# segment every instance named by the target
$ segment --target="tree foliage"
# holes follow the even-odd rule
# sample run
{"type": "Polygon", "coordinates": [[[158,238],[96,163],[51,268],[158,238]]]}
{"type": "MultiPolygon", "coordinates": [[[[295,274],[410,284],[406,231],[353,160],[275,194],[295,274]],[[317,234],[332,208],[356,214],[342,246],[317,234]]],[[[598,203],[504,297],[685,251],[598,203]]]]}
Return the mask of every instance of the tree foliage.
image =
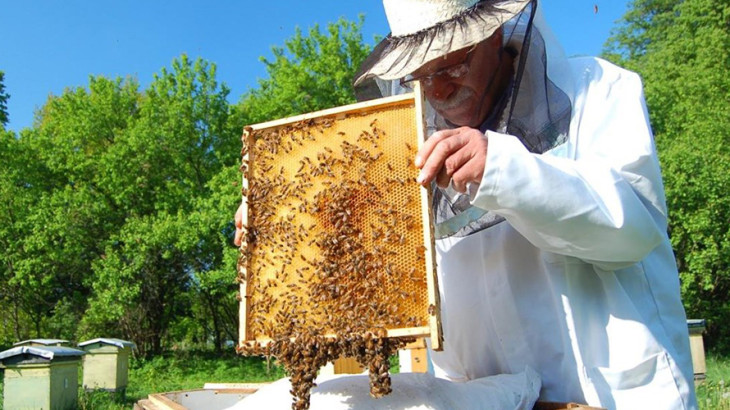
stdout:
{"type": "Polygon", "coordinates": [[[363,21],[361,16],[359,22],[351,22],[341,19],[336,23],[329,24],[325,33],[321,32],[318,24],[311,28],[306,37],[298,27],[295,35],[285,43],[285,47],[273,47],[273,60],[262,58],[270,78],[259,81],[259,87],[246,94],[241,102],[250,122],[260,122],[347,104],[355,101],[354,93],[351,82],[361,63],[370,52],[370,48],[364,44],[360,33],[363,21]]]}
{"type": "Polygon", "coordinates": [[[274,47],[272,61],[264,60],[270,77],[243,95],[237,105],[228,104],[229,89],[216,81],[216,66],[201,59],[192,61],[185,54],[160,71],[143,91],[135,79],[91,77],[87,86],[67,89],[59,96],[51,96],[38,113],[34,126],[16,135],[0,127],[0,233],[0,342],[1,347],[29,337],[55,337],[77,340],[98,337],[117,337],[134,341],[143,355],[154,355],[168,348],[211,344],[220,350],[227,340],[237,340],[238,314],[236,271],[237,250],[232,244],[234,228],[232,215],[240,201],[240,136],[244,125],[355,101],[349,82],[369,48],[363,44],[359,32],[362,24],[342,20],[328,26],[325,34],[315,26],[306,37],[300,30],[284,47],[274,47]]]}
{"type": "Polygon", "coordinates": [[[644,80],[646,97],[663,171],[670,217],[670,234],[679,267],[684,301],[689,316],[708,319],[708,344],[726,351],[730,349],[730,329],[725,326],[730,314],[730,201],[727,193],[730,189],[730,133],[730,32],[728,25],[730,14],[730,3],[726,1],[704,0],[635,0],[608,43],[607,56],[619,63],[640,73],[644,80]]]}
{"type": "Polygon", "coordinates": [[[8,116],[7,106],[7,102],[9,98],[9,96],[5,90],[4,79],[4,72],[0,70],[0,126],[4,127],[7,123],[9,119],[8,116]]]}

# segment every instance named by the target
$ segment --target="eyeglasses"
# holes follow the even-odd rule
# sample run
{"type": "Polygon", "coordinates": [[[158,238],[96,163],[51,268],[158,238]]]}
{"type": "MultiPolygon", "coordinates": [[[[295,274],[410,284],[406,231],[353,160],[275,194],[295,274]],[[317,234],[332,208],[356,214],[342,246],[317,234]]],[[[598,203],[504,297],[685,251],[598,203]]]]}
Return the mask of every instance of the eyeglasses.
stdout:
{"type": "Polygon", "coordinates": [[[469,71],[470,64],[474,48],[468,51],[464,61],[441,69],[431,74],[420,75],[415,77],[411,75],[401,78],[400,83],[401,86],[408,89],[413,89],[415,81],[419,81],[425,87],[429,87],[433,85],[433,79],[436,77],[444,77],[450,80],[452,80],[464,77],[469,71]]]}

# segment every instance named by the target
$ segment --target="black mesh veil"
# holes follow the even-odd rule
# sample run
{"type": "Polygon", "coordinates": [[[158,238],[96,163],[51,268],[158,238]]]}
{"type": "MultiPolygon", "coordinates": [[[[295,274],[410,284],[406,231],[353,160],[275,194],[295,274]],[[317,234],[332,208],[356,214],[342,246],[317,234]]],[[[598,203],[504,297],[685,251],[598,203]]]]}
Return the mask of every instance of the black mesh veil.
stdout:
{"type": "MultiPolygon", "coordinates": [[[[542,154],[566,142],[568,134],[572,109],[570,88],[561,77],[570,77],[561,64],[564,57],[543,20],[536,0],[531,0],[518,14],[502,24],[505,50],[514,55],[515,70],[509,86],[480,128],[484,133],[488,130],[516,136],[531,153],[542,154]]],[[[466,236],[502,222],[504,218],[493,212],[472,206],[469,193],[463,194],[457,192],[452,188],[440,189],[433,184],[433,210],[437,238],[466,236]]],[[[390,81],[372,77],[356,85],[356,93],[361,100],[374,98],[406,92],[399,85],[398,81],[390,81]]],[[[437,130],[453,127],[427,104],[427,135],[437,130]]],[[[475,17],[470,12],[445,23],[462,27],[475,17]]],[[[455,30],[441,28],[434,33],[455,30]]]]}

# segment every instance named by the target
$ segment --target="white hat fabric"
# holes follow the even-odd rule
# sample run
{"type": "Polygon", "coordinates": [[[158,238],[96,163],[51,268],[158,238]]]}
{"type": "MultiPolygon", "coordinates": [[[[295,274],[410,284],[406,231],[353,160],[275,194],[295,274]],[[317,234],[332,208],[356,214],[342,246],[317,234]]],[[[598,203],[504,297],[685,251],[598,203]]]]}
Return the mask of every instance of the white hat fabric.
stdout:
{"type": "Polygon", "coordinates": [[[422,0],[383,0],[384,9],[388,20],[392,36],[402,36],[416,33],[416,32],[427,29],[439,23],[449,20],[465,11],[476,4],[479,0],[430,0],[426,1],[422,0]]]}
{"type": "Polygon", "coordinates": [[[375,76],[388,80],[396,79],[406,76],[425,64],[454,51],[474,45],[491,36],[499,27],[522,11],[531,0],[382,0],[392,33],[378,44],[362,65],[354,80],[354,85],[357,86],[367,79],[375,76]]]}

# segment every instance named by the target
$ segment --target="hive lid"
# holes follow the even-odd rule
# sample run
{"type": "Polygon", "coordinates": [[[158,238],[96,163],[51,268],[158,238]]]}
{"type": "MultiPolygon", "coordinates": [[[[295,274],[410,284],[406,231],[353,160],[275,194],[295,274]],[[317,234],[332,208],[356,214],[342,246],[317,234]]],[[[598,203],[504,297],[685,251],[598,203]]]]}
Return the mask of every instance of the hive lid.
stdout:
{"type": "Polygon", "coordinates": [[[2,352],[0,352],[0,361],[21,355],[30,355],[49,360],[59,357],[68,357],[81,356],[85,354],[84,351],[68,347],[58,346],[18,346],[2,352]]]}
{"type": "Polygon", "coordinates": [[[687,322],[689,328],[696,328],[700,327],[703,328],[707,325],[705,319],[688,319],[687,322]]]}
{"type": "Polygon", "coordinates": [[[48,339],[40,338],[38,339],[30,339],[14,343],[13,346],[20,346],[32,344],[38,344],[48,346],[59,345],[64,344],[68,344],[69,342],[68,340],[60,339],[48,339]]]}
{"type": "Polygon", "coordinates": [[[85,341],[78,344],[79,347],[82,347],[97,343],[112,345],[116,346],[120,348],[136,348],[136,344],[132,342],[114,338],[96,338],[89,340],[85,341]]]}

